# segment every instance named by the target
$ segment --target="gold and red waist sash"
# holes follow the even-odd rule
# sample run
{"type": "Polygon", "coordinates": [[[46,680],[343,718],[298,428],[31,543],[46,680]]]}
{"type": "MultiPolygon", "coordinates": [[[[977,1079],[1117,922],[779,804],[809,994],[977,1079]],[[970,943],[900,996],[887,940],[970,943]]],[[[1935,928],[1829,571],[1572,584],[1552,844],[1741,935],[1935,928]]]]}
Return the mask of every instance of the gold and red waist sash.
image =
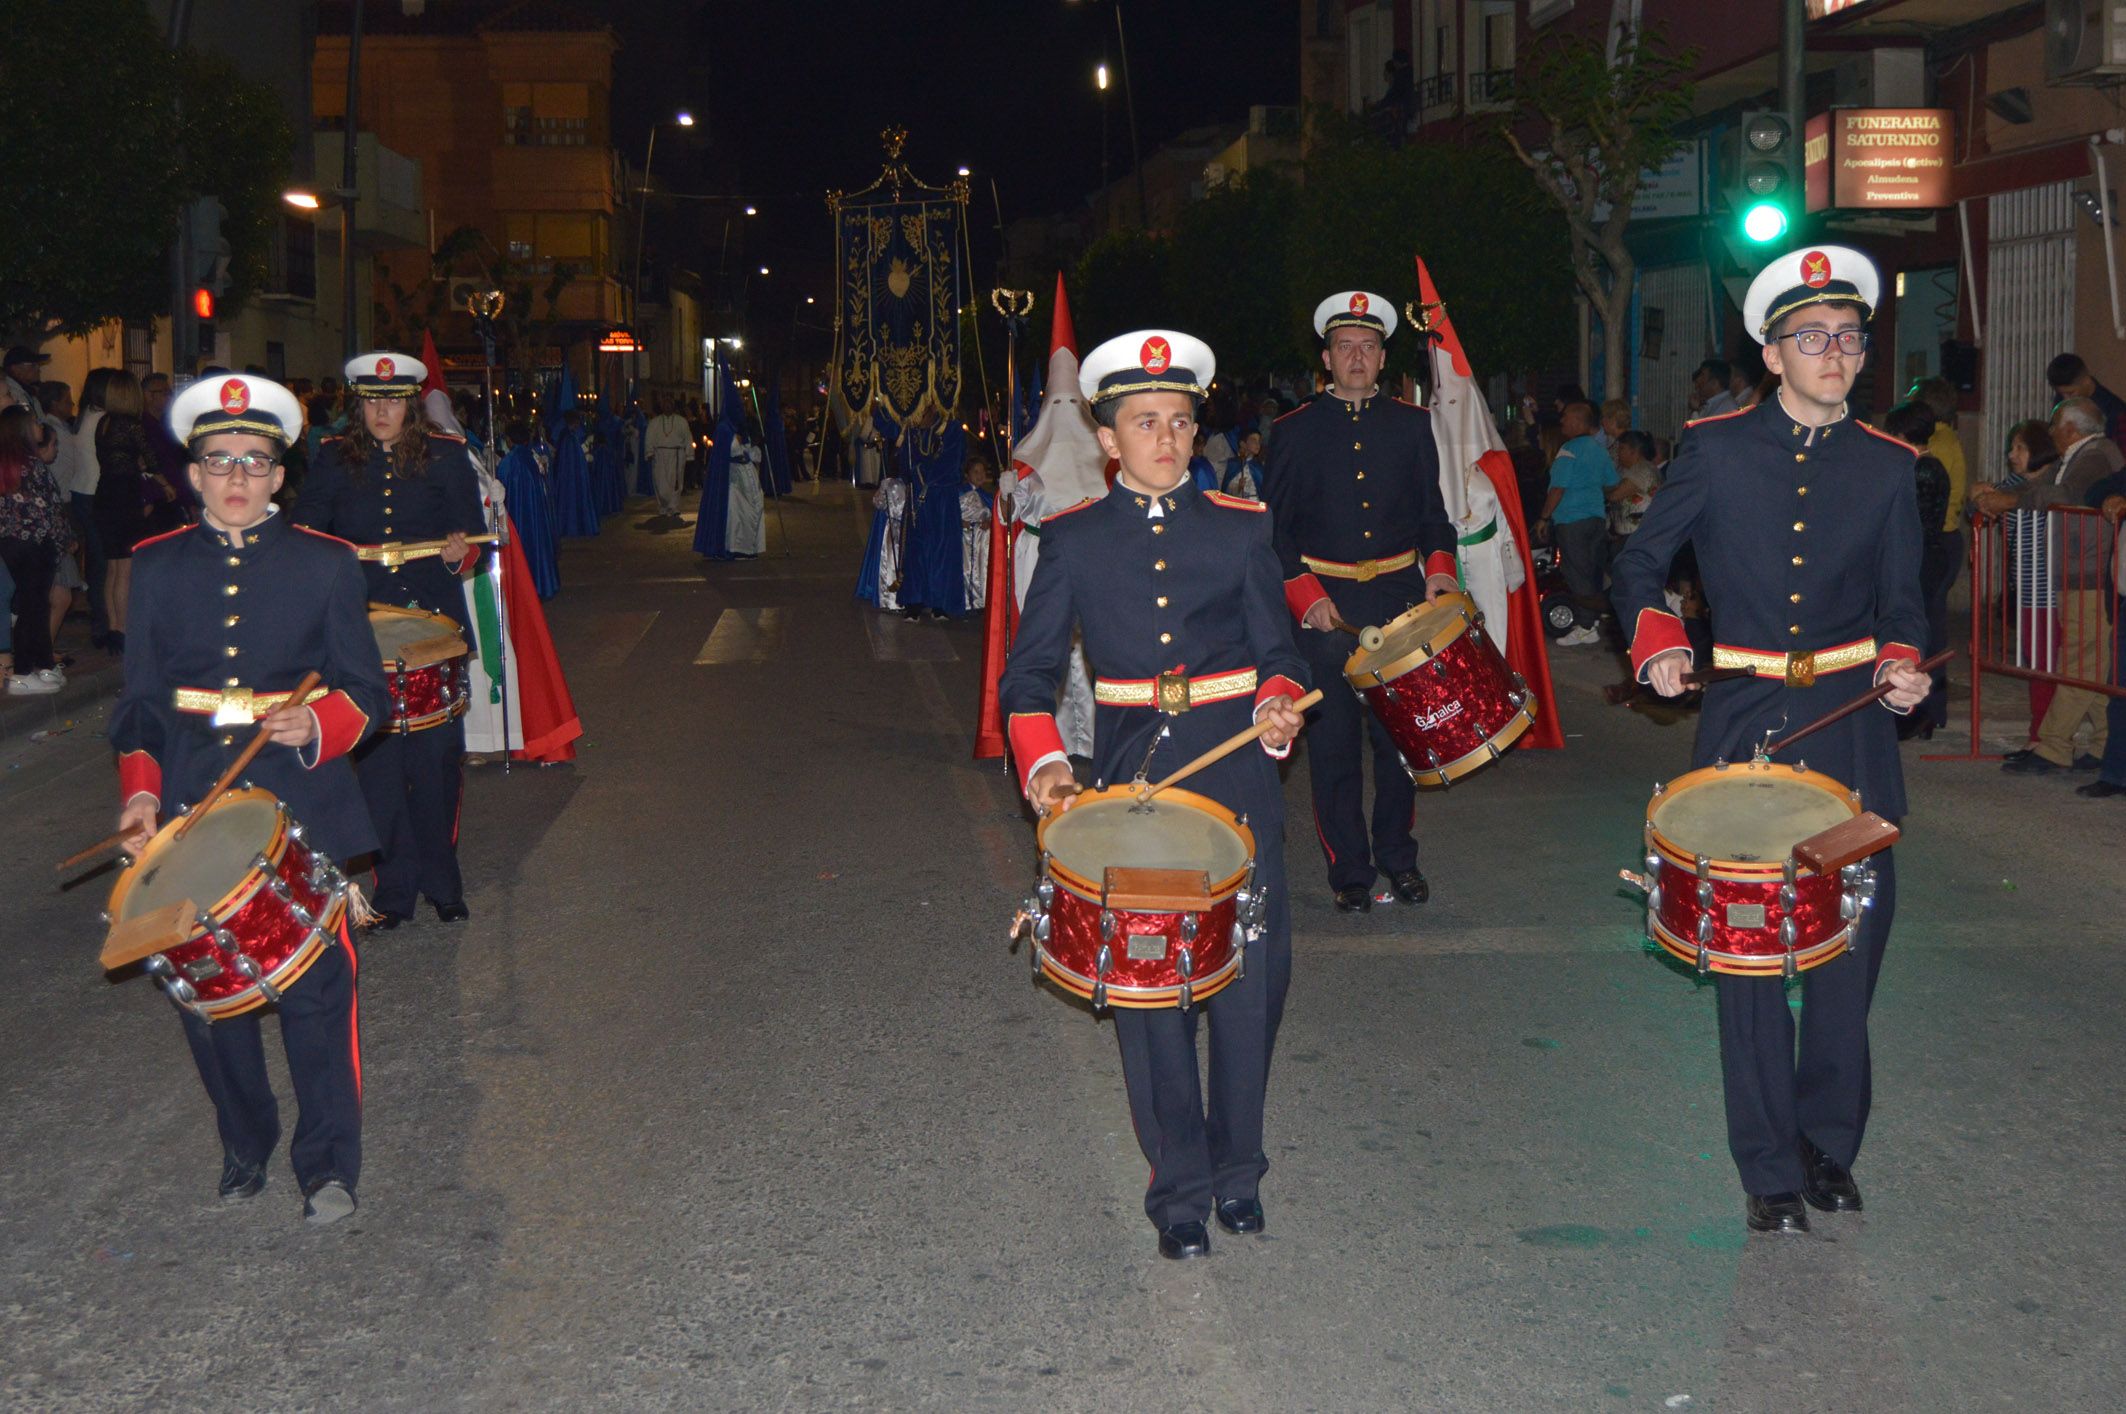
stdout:
{"type": "Polygon", "coordinates": [[[1183,673],[1163,673],[1152,679],[1136,680],[1098,679],[1094,686],[1095,701],[1103,705],[1129,707],[1154,707],[1168,713],[1184,712],[1193,707],[1254,694],[1259,683],[1256,669],[1249,668],[1189,678],[1183,673]]]}
{"type": "Polygon", "coordinates": [[[1871,637],[1832,647],[1798,652],[1776,652],[1716,644],[1713,653],[1713,667],[1723,669],[1745,668],[1758,677],[1783,680],[1790,687],[1810,687],[1819,677],[1874,663],[1879,655],[1876,640],[1871,637]]]}

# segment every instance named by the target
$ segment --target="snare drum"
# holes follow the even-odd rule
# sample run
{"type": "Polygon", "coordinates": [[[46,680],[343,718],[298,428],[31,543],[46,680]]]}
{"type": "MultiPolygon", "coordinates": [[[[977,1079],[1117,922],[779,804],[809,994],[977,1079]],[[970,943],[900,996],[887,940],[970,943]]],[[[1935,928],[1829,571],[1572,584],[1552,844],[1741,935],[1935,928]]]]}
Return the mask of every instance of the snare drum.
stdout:
{"type": "Polygon", "coordinates": [[[378,644],[392,703],[391,729],[404,733],[438,727],[465,714],[469,705],[468,647],[456,622],[444,616],[414,608],[371,603],[367,613],[378,644]]]}
{"type": "Polygon", "coordinates": [[[1498,757],[1528,729],[1537,710],[1524,680],[1510,669],[1489,636],[1480,630],[1481,616],[1467,596],[1451,594],[1403,613],[1382,628],[1383,643],[1376,650],[1362,647],[1345,662],[1344,678],[1364,697],[1393,740],[1414,783],[1444,786],[1498,757]]]}
{"type": "Polygon", "coordinates": [[[225,792],[181,837],[177,832],[189,815],[167,822],[118,878],[107,907],[113,926],[189,899],[198,909],[194,928],[182,943],[148,957],[145,968],[180,1006],[209,1021],[222,1020],[276,1001],[339,936],[349,884],[331,860],[311,849],[280,799],[262,788],[242,788],[225,792]]]}
{"type": "Polygon", "coordinates": [[[1873,896],[1874,872],[1858,863],[1826,876],[1795,860],[1795,846],[1862,813],[1860,798],[1837,780],[1802,766],[1759,761],[1700,768],[1656,789],[1646,815],[1647,931],[1654,942],[1700,971],[1755,976],[1792,976],[1845,952],[1858,919],[1873,896]]]}
{"type": "Polygon", "coordinates": [[[1082,793],[1067,810],[1045,817],[1038,832],[1044,875],[1019,917],[1032,933],[1035,972],[1101,1008],[1187,1007],[1216,993],[1240,975],[1246,941],[1259,934],[1265,904],[1253,886],[1255,841],[1247,826],[1214,800],[1173,788],[1142,805],[1129,785],[1082,793]]]}

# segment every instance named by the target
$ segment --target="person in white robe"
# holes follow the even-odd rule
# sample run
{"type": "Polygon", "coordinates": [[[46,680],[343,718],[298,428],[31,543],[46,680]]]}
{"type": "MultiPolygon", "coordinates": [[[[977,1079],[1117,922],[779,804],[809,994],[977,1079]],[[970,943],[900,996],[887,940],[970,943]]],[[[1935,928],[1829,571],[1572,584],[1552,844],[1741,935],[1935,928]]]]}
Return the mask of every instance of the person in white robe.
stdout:
{"type": "Polygon", "coordinates": [[[1482,614],[1484,627],[1502,654],[1507,650],[1510,625],[1508,613],[1509,595],[1523,584],[1525,575],[1508,520],[1502,513],[1492,481],[1478,466],[1466,469],[1462,511],[1456,518],[1457,554],[1463,586],[1482,614]]]}
{"type": "Polygon", "coordinates": [[[685,419],[678,414],[668,400],[658,399],[657,414],[648,423],[645,435],[645,450],[652,463],[652,478],[660,516],[677,517],[680,513],[680,500],[685,468],[692,451],[692,433],[685,419]]]}
{"type": "Polygon", "coordinates": [[[734,438],[730,457],[729,476],[727,544],[732,554],[746,556],[766,554],[765,507],[761,474],[764,460],[761,447],[741,433],[734,438]]]}

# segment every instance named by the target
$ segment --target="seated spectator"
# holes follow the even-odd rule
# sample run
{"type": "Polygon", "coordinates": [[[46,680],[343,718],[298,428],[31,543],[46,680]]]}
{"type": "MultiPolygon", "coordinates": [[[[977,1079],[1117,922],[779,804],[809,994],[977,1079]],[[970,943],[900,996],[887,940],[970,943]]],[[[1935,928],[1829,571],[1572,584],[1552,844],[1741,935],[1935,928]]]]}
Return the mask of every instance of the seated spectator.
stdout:
{"type": "MultiPolygon", "coordinates": [[[[2062,676],[2102,681],[2109,669],[2105,644],[2109,583],[2106,538],[2083,526],[2050,528],[2061,542],[2052,558],[2052,586],[2058,602],[2062,676]]],[[[2016,494],[2018,509],[2040,511],[2084,505],[2092,488],[2126,464],[2117,446],[2104,434],[2105,414],[2092,399],[2068,398],[2055,409],[2049,431],[2061,457],[2057,472],[2029,479],[2016,494]]],[[[2108,732],[2105,695],[2065,684],[2057,686],[2031,748],[2004,757],[2003,769],[2020,774],[2046,774],[2059,768],[2096,769],[2104,752],[2108,732]],[[2077,752],[2076,735],[2085,722],[2091,726],[2087,752],[2077,752]]]]}
{"type": "Polygon", "coordinates": [[[2085,398],[2095,403],[2103,416],[2105,434],[2126,453],[2126,400],[2096,380],[2082,359],[2071,352],[2058,355],[2047,366],[2047,382],[2058,399],[2085,398]]]}
{"type": "Polygon", "coordinates": [[[1619,434],[1611,451],[1619,480],[1606,494],[1611,532],[1620,540],[1635,532],[1660,482],[1653,460],[1654,444],[1650,434],[1640,430],[1625,430],[1619,434]]]}

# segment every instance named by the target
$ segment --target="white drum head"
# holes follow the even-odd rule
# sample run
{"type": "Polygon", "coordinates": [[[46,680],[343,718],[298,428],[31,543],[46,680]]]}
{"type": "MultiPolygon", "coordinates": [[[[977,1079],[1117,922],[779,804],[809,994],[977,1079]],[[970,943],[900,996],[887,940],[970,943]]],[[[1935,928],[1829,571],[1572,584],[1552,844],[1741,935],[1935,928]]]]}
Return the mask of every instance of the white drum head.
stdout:
{"type": "Polygon", "coordinates": [[[1460,617],[1462,605],[1458,599],[1446,599],[1435,603],[1417,607],[1382,627],[1383,641],[1378,649],[1368,650],[1362,647],[1350,656],[1345,665],[1345,675],[1362,678],[1370,673],[1386,671],[1430,643],[1436,652],[1444,648],[1462,628],[1460,617]]]}
{"type": "Polygon", "coordinates": [[[401,660],[413,645],[459,634],[458,626],[446,617],[417,611],[395,610],[387,611],[371,610],[370,622],[379,647],[381,659],[387,665],[401,660]]]}
{"type": "Polygon", "coordinates": [[[1854,811],[1846,799],[1801,780],[1760,775],[1737,775],[1690,786],[1654,808],[1653,827],[1683,853],[1718,860],[1751,863],[1784,861],[1798,843],[1853,817],[1854,811]]]}
{"type": "Polygon", "coordinates": [[[135,865],[119,913],[120,922],[188,898],[202,909],[210,909],[245,878],[255,857],[272,841],[278,819],[274,800],[267,798],[228,799],[213,808],[179,839],[174,835],[151,847],[142,861],[135,865]]]}
{"type": "Polygon", "coordinates": [[[1098,882],[1109,867],[1203,871],[1214,886],[1241,872],[1249,862],[1245,840],[1222,819],[1179,802],[1156,799],[1141,808],[1122,798],[1079,803],[1048,822],[1043,845],[1060,865],[1083,878],[1098,882]]]}

